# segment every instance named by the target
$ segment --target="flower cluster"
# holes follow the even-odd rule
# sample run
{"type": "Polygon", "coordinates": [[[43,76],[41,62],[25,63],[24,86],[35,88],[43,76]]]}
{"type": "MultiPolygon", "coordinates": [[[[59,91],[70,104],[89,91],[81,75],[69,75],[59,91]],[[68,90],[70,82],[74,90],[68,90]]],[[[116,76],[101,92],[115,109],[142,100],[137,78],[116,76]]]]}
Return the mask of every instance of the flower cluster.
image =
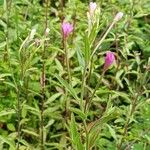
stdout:
{"type": "MultiPolygon", "coordinates": [[[[92,25],[91,25],[94,20],[93,18],[94,18],[97,16],[95,15],[100,13],[100,9],[97,5],[96,2],[90,2],[89,7],[89,11],[87,12],[88,18],[88,22],[90,27],[89,27],[91,30],[92,25]],[[99,11],[98,12],[98,13],[95,12],[99,11]]],[[[106,54],[104,66],[103,70],[104,72],[108,70],[108,68],[112,65],[115,60],[115,56],[113,52],[109,51],[107,51],[106,54]]],[[[65,39],[70,35],[73,30],[73,25],[68,22],[63,21],[63,23],[61,25],[63,36],[64,40],[65,39]]],[[[116,22],[120,20],[123,16],[123,13],[122,12],[118,12],[114,18],[114,22],[116,22]]],[[[99,20],[98,21],[99,23],[99,20]]]]}

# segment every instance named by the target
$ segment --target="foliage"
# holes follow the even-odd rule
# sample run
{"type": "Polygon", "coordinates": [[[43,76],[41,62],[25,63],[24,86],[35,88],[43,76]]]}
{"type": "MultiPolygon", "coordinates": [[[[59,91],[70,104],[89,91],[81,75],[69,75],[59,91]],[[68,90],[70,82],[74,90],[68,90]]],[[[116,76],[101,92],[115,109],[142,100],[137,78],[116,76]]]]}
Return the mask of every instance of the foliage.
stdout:
{"type": "Polygon", "coordinates": [[[0,0],[0,103],[0,150],[11,150],[15,149],[20,150],[48,149],[87,150],[97,149],[106,150],[120,150],[124,149],[143,150],[150,150],[150,97],[150,57],[150,0],[97,0],[97,7],[91,19],[88,13],[89,11],[89,2],[84,0],[61,0],[57,1],[39,0],[0,0]],[[105,62],[104,58],[107,51],[111,51],[115,53],[116,63],[105,72],[103,68],[105,62]],[[61,24],[64,19],[72,24],[75,29],[64,40],[61,24]],[[115,21],[114,17],[120,11],[124,13],[122,19],[115,21]],[[46,29],[50,29],[49,33],[46,29]]]}

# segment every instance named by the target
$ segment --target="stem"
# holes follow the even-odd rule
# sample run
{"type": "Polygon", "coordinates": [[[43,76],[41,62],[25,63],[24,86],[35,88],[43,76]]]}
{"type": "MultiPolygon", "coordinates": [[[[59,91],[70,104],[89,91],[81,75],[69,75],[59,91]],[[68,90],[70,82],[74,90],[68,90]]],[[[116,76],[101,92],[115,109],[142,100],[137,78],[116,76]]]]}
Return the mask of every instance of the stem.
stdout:
{"type": "Polygon", "coordinates": [[[68,80],[71,85],[71,73],[70,69],[69,58],[67,46],[67,42],[65,38],[64,40],[64,44],[65,56],[66,63],[68,76],[68,80]]]}
{"type": "Polygon", "coordinates": [[[136,104],[137,99],[139,95],[137,93],[137,95],[134,99],[133,104],[132,102],[132,106],[129,116],[127,118],[124,128],[124,130],[123,135],[120,142],[117,147],[117,150],[121,150],[121,149],[123,142],[124,139],[127,134],[128,127],[130,122],[130,118],[131,118],[135,110],[136,104]]]}
{"type": "Polygon", "coordinates": [[[91,55],[91,60],[93,56],[97,50],[104,40],[112,28],[116,22],[114,19],[113,21],[110,25],[108,29],[103,36],[93,51],[93,53],[91,55]]]}
{"type": "MultiPolygon", "coordinates": [[[[89,70],[90,68],[89,72],[88,81],[88,86],[90,84],[90,80],[92,71],[92,67],[93,57],[95,53],[99,47],[105,39],[108,34],[113,27],[116,22],[114,19],[113,21],[110,25],[106,31],[97,45],[93,51],[91,55],[90,60],[88,63],[88,67],[90,62],[91,62],[90,66],[89,70]]],[[[86,107],[89,108],[90,106],[90,104],[93,98],[96,91],[99,86],[100,82],[99,84],[100,80],[97,85],[95,91],[94,89],[94,93],[93,93],[91,98],[90,99],[88,103],[88,97],[89,97],[87,94],[86,105],[85,103],[84,113],[86,111],[86,107]]],[[[100,79],[101,80],[105,72],[104,71],[100,79]]]]}
{"type": "Polygon", "coordinates": [[[86,144],[85,150],[89,150],[89,137],[87,128],[86,121],[84,119],[83,124],[86,136],[86,142],[85,140],[86,144]]]}
{"type": "MultiPolygon", "coordinates": [[[[43,147],[45,147],[44,138],[44,113],[43,115],[44,111],[44,107],[45,95],[45,58],[46,44],[47,46],[46,41],[44,41],[44,43],[42,57],[43,62],[42,67],[42,72],[41,83],[42,89],[41,93],[42,92],[41,107],[41,118],[40,125],[41,135],[40,133],[41,137],[40,136],[41,140],[40,138],[41,143],[41,150],[42,150],[46,149],[43,147]]],[[[48,0],[46,0],[45,16],[45,31],[46,31],[48,24],[48,0]]]]}
{"type": "Polygon", "coordinates": [[[42,93],[41,108],[41,120],[40,124],[41,132],[41,150],[44,150],[44,115],[43,117],[44,108],[45,94],[45,65],[43,61],[42,70],[42,80],[41,78],[42,82],[42,93]]]}
{"type": "Polygon", "coordinates": [[[20,101],[20,97],[19,90],[17,90],[17,116],[18,120],[17,133],[18,140],[17,143],[17,150],[19,150],[20,146],[19,141],[20,143],[21,135],[21,127],[20,123],[21,119],[21,110],[20,101]]]}
{"type": "Polygon", "coordinates": [[[61,7],[61,12],[65,11],[63,10],[65,9],[63,9],[65,5],[65,1],[63,0],[60,1],[61,7]]]}
{"type": "Polygon", "coordinates": [[[80,104],[81,111],[82,109],[83,111],[83,101],[85,88],[86,76],[86,67],[87,69],[86,65],[85,65],[82,77],[81,90],[80,104]]]}
{"type": "MultiPolygon", "coordinates": [[[[68,81],[72,87],[71,80],[71,76],[70,69],[69,60],[68,53],[67,44],[66,37],[65,39],[63,35],[63,44],[65,53],[65,57],[63,58],[65,58],[65,62],[67,67],[68,81]]],[[[65,90],[65,99],[66,103],[65,110],[66,116],[65,117],[67,122],[67,118],[66,118],[68,115],[68,109],[70,105],[70,100],[68,98],[68,92],[69,91],[65,90]]]]}
{"type": "MultiPolygon", "coordinates": [[[[87,77],[87,86],[91,87],[90,86],[90,82],[92,73],[92,66],[93,58],[92,56],[91,61],[89,68],[89,73],[87,77]]],[[[86,104],[88,103],[89,95],[89,91],[88,93],[87,91],[85,100],[86,104]]],[[[87,90],[88,90],[88,89],[87,88],[87,90]]]]}
{"type": "Polygon", "coordinates": [[[9,51],[9,31],[8,33],[9,29],[8,31],[9,25],[9,18],[11,11],[12,0],[6,0],[6,11],[7,15],[6,18],[7,16],[6,20],[7,24],[6,28],[7,26],[6,33],[6,42],[5,53],[8,59],[8,63],[9,67],[13,82],[14,82],[16,94],[17,96],[17,120],[18,118],[17,123],[18,123],[17,126],[17,139],[16,150],[19,150],[20,149],[20,145],[19,143],[21,139],[21,127],[20,123],[21,119],[21,109],[20,94],[19,89],[15,78],[14,75],[13,71],[13,67],[11,65],[11,61],[9,51]]]}
{"type": "Polygon", "coordinates": [[[96,86],[93,92],[91,97],[86,103],[84,108],[84,112],[86,112],[90,107],[92,100],[94,97],[96,92],[100,85],[102,79],[105,73],[105,71],[103,71],[101,76],[100,77],[96,86]]]}
{"type": "Polygon", "coordinates": [[[76,10],[75,10],[73,18],[73,30],[71,40],[72,38],[71,43],[72,45],[74,42],[75,33],[76,25],[76,10]]]}

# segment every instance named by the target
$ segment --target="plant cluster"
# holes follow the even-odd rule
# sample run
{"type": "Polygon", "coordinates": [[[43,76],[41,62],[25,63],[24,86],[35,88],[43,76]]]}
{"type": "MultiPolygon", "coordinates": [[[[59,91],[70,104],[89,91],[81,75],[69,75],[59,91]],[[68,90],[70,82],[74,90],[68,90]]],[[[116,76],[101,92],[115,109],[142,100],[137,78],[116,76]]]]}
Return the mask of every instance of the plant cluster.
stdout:
{"type": "Polygon", "coordinates": [[[150,77],[150,0],[99,0],[92,2],[81,0],[28,0],[0,0],[0,104],[0,150],[87,150],[150,150],[150,144],[150,77]]]}

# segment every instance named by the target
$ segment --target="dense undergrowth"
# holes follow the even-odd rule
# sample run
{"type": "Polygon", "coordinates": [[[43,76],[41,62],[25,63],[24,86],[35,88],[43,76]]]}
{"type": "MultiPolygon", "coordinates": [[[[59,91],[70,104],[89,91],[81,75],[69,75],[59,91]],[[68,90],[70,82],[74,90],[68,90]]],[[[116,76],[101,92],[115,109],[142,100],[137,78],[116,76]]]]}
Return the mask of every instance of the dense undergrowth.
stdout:
{"type": "Polygon", "coordinates": [[[150,66],[150,0],[98,0],[94,5],[94,11],[90,13],[89,6],[89,1],[83,0],[50,0],[0,0],[0,150],[52,150],[132,150],[150,150],[150,66]],[[105,58],[108,51],[115,55],[115,61],[112,61],[106,68],[107,59],[105,58]],[[71,27],[69,34],[65,35],[61,25],[68,22],[71,27]],[[123,16],[118,19],[115,17],[118,12],[123,12],[123,16]]]}

